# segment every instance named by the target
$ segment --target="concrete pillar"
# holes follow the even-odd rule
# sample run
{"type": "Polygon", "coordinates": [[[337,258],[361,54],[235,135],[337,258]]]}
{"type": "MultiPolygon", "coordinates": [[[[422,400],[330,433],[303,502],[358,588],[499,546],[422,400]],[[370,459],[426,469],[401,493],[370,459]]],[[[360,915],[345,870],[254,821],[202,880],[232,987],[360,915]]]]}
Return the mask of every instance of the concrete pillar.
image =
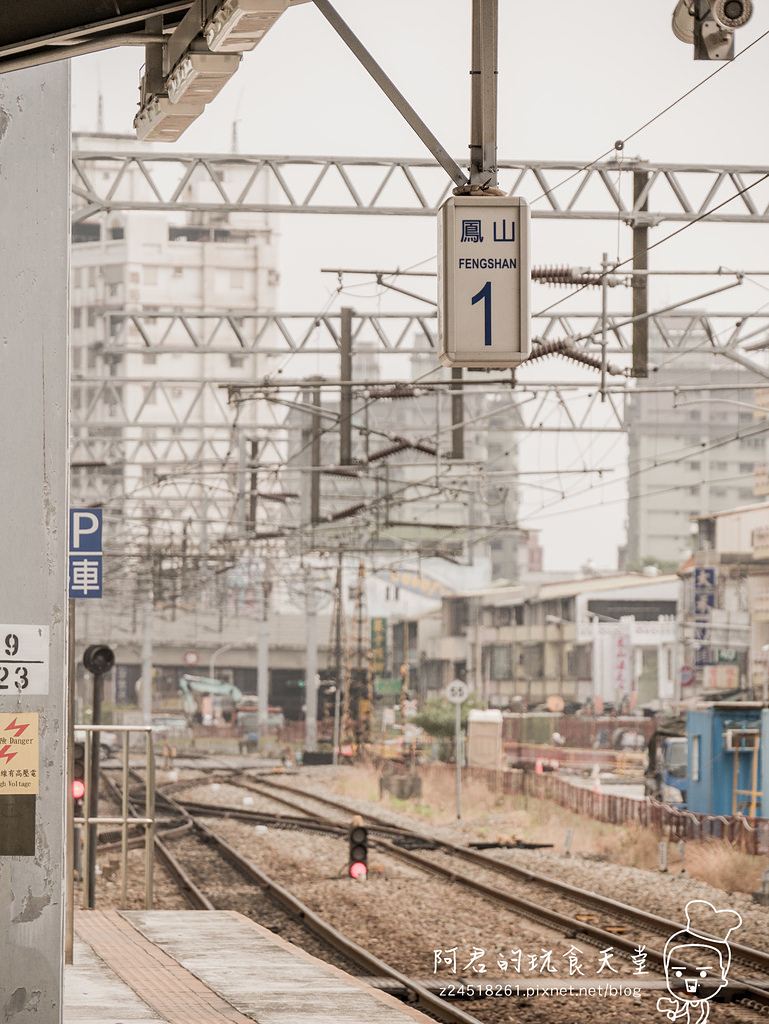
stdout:
{"type": "Polygon", "coordinates": [[[62,1016],[66,694],[67,666],[68,342],[69,184],[70,148],[68,63],[62,62],[0,76],[0,419],[0,459],[3,499],[0,503],[0,533],[3,549],[0,595],[0,667],[0,727],[0,750],[6,750],[0,787],[0,1017],[4,1024],[34,1020],[40,1024],[59,1024],[62,1016]],[[23,762],[34,767],[37,792],[14,793],[9,783],[10,771],[23,762]],[[37,731],[38,742],[13,750],[18,738],[33,737],[37,731]]]}

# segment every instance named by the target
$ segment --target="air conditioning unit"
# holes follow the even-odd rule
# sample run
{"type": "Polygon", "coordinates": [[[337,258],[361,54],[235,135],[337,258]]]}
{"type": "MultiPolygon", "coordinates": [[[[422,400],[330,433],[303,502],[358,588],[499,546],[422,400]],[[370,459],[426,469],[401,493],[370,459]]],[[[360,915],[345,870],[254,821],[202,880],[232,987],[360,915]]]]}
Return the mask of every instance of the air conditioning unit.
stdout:
{"type": "Polygon", "coordinates": [[[749,728],[741,729],[735,728],[725,729],[723,734],[724,742],[724,750],[731,751],[752,750],[757,747],[760,739],[761,731],[757,728],[749,728]]]}

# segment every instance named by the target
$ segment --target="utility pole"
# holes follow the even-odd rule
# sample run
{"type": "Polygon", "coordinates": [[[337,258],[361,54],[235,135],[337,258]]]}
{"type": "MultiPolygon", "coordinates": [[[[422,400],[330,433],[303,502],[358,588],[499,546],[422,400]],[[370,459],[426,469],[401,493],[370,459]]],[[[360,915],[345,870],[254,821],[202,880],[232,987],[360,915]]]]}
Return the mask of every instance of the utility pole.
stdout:
{"type": "Polygon", "coordinates": [[[632,376],[638,378],[648,377],[648,280],[646,272],[648,268],[648,198],[647,192],[649,173],[645,170],[633,170],[633,183],[634,207],[636,215],[632,228],[633,265],[632,292],[632,376]]]}
{"type": "Polygon", "coordinates": [[[451,436],[451,459],[461,460],[464,458],[464,396],[462,384],[462,367],[451,367],[452,382],[450,386],[451,396],[451,419],[452,423],[451,436]]]}
{"type": "Polygon", "coordinates": [[[342,466],[350,465],[352,461],[352,365],[352,320],[353,310],[349,307],[341,307],[340,355],[340,446],[339,461],[342,466]]]}
{"type": "Polygon", "coordinates": [[[471,123],[470,153],[471,157],[470,186],[497,187],[497,158],[498,0],[473,0],[472,13],[471,123]]]}
{"type": "MultiPolygon", "coordinates": [[[[470,184],[454,189],[457,194],[464,193],[498,195],[497,184],[497,106],[498,84],[498,0],[473,0],[472,10],[471,97],[470,154],[470,184]]],[[[462,387],[462,367],[452,367],[451,402],[451,458],[459,460],[464,459],[464,395],[462,387]]]]}
{"type": "MultiPolygon", "coordinates": [[[[320,415],[321,403],[321,390],[318,383],[312,389],[312,419],[310,485],[310,522],[313,526],[320,521],[320,476],[321,454],[321,419],[320,415]]],[[[320,378],[311,378],[315,380],[320,378]]]]}
{"type": "Polygon", "coordinates": [[[141,697],[142,719],[144,725],[151,725],[152,721],[152,662],[153,640],[152,636],[153,620],[153,595],[152,582],[150,579],[149,588],[142,606],[142,654],[141,697]]]}
{"type": "Polygon", "coordinates": [[[257,720],[260,748],[264,746],[268,733],[269,672],[269,649],[268,626],[271,583],[267,580],[269,565],[265,563],[263,580],[261,586],[261,605],[258,629],[257,686],[258,709],[257,720]]]}
{"type": "Polygon", "coordinates": [[[306,578],[305,608],[306,612],[305,708],[305,749],[309,751],[315,751],[317,746],[317,706],[318,698],[317,675],[318,646],[317,641],[317,598],[314,588],[312,573],[308,572],[306,578]]]}
{"type": "Polygon", "coordinates": [[[340,740],[340,721],[343,695],[342,638],[343,594],[342,553],[340,549],[338,556],[335,590],[335,614],[334,623],[335,637],[334,641],[335,659],[335,676],[336,680],[334,708],[333,743],[333,751],[332,758],[334,766],[338,763],[340,740]]]}

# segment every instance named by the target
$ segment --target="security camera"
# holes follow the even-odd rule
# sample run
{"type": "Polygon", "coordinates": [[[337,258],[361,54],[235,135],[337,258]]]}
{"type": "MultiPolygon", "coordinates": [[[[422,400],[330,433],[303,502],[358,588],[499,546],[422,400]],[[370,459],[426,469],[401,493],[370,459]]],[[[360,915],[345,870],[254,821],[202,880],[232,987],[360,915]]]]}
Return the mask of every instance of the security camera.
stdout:
{"type": "Polygon", "coordinates": [[[690,45],[694,40],[694,12],[692,3],[688,0],[678,0],[674,9],[672,20],[672,28],[674,33],[679,40],[690,45]]]}
{"type": "Polygon", "coordinates": [[[723,28],[731,30],[741,27],[748,22],[753,12],[752,0],[708,0],[714,18],[723,28]]]}
{"type": "Polygon", "coordinates": [[[678,0],[674,8],[671,28],[678,39],[688,44],[694,43],[694,58],[700,60],[731,60],[734,55],[734,30],[746,24],[751,17],[753,7],[752,0],[678,0]]]}

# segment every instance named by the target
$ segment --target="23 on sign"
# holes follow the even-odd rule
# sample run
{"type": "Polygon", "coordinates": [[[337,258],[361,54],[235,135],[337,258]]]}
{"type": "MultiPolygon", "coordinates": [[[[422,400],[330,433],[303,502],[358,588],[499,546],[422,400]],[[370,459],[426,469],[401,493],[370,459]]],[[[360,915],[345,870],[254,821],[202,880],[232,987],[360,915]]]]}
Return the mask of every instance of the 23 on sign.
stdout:
{"type": "Polygon", "coordinates": [[[442,206],[439,216],[439,329],[442,361],[448,365],[475,368],[499,368],[515,366],[527,356],[530,350],[529,303],[530,263],[529,254],[529,207],[521,197],[458,197],[452,197],[442,206]]]}
{"type": "Polygon", "coordinates": [[[49,627],[45,626],[0,624],[0,697],[11,695],[25,696],[30,695],[44,695],[48,693],[49,679],[49,627]]]}

